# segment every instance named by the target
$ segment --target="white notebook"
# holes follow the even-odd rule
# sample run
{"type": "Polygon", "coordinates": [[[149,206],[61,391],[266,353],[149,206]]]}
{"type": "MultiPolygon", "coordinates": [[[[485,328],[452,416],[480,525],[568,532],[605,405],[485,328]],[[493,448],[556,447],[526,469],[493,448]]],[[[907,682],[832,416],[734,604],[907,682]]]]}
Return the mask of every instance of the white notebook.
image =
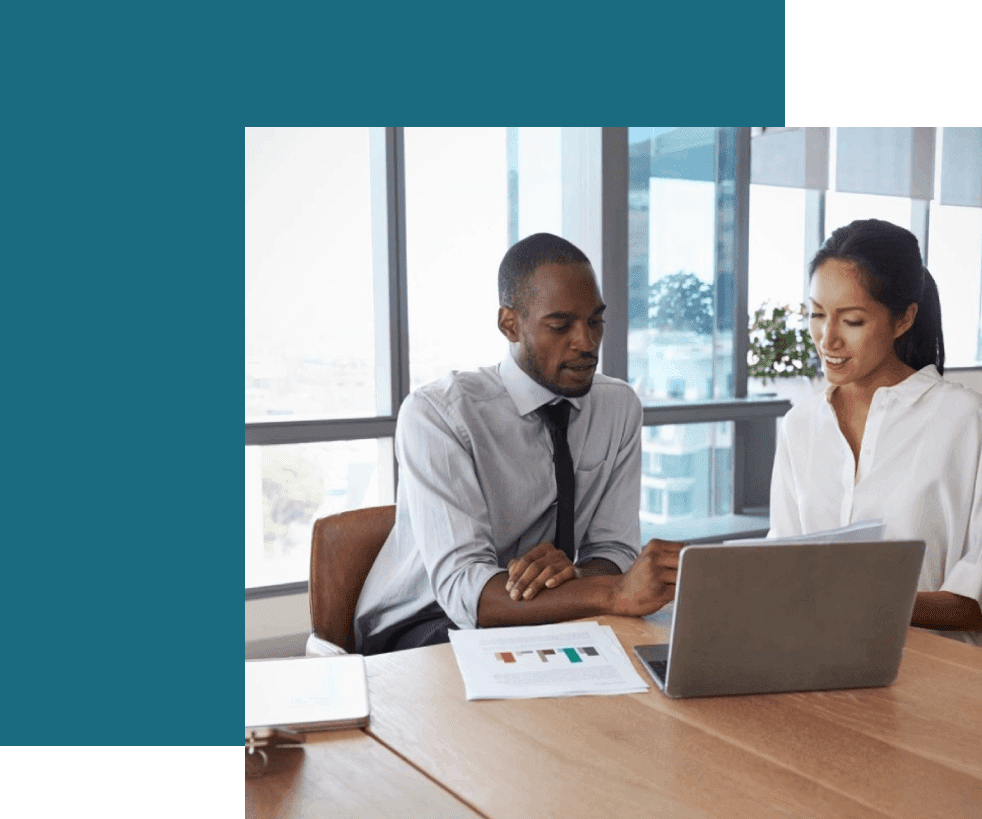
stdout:
{"type": "Polygon", "coordinates": [[[272,729],[286,729],[292,731],[313,731],[357,727],[368,724],[370,710],[364,658],[360,655],[245,661],[245,736],[260,736],[272,729]]]}

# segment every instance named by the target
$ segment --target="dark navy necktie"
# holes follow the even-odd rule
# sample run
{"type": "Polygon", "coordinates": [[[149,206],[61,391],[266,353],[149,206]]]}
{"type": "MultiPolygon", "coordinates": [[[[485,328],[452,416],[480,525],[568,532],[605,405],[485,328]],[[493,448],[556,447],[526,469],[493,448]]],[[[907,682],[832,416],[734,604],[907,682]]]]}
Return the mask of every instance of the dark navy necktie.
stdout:
{"type": "Polygon", "coordinates": [[[572,562],[575,555],[573,531],[575,488],[573,464],[567,438],[567,430],[571,405],[566,399],[554,404],[544,405],[535,411],[542,418],[550,432],[554,447],[554,461],[557,489],[557,516],[556,533],[554,546],[564,552],[572,562]]]}

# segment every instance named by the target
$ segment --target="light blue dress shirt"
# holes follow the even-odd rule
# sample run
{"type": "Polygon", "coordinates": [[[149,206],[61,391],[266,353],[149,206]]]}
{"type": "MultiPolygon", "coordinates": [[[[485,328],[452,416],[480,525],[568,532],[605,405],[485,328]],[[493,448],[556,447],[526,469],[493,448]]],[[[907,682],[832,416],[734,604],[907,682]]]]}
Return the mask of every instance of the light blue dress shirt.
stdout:
{"type": "MultiPolygon", "coordinates": [[[[556,488],[550,434],[534,410],[558,397],[525,374],[509,354],[499,365],[472,372],[455,372],[408,395],[399,412],[395,442],[399,473],[395,526],[367,578],[355,612],[356,642],[406,619],[435,600],[460,628],[475,628],[480,594],[492,575],[505,571],[508,562],[544,541],[553,541],[556,522],[556,488]]],[[[625,572],[640,551],[640,495],[642,406],[634,390],[624,382],[596,373],[590,393],[573,399],[568,434],[576,481],[574,536],[577,563],[605,557],[625,572]]]]}

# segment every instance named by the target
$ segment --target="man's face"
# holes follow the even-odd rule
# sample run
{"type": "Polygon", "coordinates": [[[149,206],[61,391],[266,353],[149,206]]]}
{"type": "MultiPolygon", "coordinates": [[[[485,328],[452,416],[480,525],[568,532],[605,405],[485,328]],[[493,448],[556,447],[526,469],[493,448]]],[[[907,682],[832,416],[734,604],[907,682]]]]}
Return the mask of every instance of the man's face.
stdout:
{"type": "Polygon", "coordinates": [[[517,309],[502,306],[499,311],[499,327],[510,342],[517,343],[515,358],[520,367],[537,382],[557,394],[569,397],[578,397],[589,393],[598,360],[598,351],[603,335],[605,306],[601,298],[592,269],[588,264],[544,264],[535,269],[529,283],[526,316],[517,309]]]}

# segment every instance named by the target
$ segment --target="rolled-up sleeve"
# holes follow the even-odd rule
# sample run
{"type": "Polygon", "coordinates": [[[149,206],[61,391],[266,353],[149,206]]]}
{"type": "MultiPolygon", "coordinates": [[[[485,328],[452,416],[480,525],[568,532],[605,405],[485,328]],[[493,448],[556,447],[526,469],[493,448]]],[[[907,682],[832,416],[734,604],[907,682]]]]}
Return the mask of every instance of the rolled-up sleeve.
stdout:
{"type": "Polygon", "coordinates": [[[445,407],[436,407],[426,396],[414,393],[407,398],[400,410],[396,435],[396,451],[400,469],[401,495],[406,501],[414,539],[424,564],[435,599],[453,621],[462,628],[476,628],[477,608],[482,590],[492,576],[505,570],[499,567],[486,502],[477,477],[471,443],[464,428],[445,407]]]}

